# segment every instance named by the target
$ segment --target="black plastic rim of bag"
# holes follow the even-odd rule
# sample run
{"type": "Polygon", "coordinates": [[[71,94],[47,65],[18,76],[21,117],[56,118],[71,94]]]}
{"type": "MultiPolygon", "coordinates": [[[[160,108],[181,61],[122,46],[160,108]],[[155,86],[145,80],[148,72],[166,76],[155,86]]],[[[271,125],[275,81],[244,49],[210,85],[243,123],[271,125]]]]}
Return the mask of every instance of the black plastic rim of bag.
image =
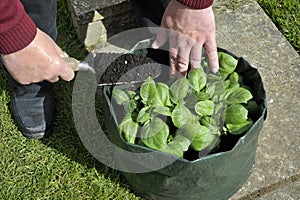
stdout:
{"type": "MultiPolygon", "coordinates": [[[[266,98],[266,94],[261,77],[257,69],[252,67],[244,58],[238,57],[232,53],[222,48],[218,48],[218,52],[223,52],[231,55],[238,60],[238,64],[236,71],[244,77],[245,84],[251,88],[254,100],[257,102],[260,108],[259,115],[251,127],[237,142],[231,150],[207,155],[196,160],[191,161],[180,158],[170,165],[159,170],[146,173],[123,173],[126,179],[134,191],[146,199],[200,199],[211,200],[226,199],[233,195],[242,185],[251,173],[255,162],[255,155],[257,147],[258,136],[267,115],[266,98]]],[[[125,142],[120,136],[116,119],[116,115],[111,104],[111,95],[112,87],[108,86],[103,88],[104,108],[104,116],[107,126],[107,135],[113,143],[128,151],[140,153],[153,151],[154,150],[125,142]]]]}

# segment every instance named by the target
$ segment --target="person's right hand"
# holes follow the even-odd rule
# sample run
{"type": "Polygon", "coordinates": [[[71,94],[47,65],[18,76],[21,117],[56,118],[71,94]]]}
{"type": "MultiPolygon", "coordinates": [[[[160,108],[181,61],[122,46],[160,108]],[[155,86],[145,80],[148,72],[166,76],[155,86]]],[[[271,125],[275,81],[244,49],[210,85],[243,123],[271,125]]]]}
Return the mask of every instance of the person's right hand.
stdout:
{"type": "Polygon", "coordinates": [[[55,82],[59,80],[59,78],[68,81],[72,80],[74,77],[74,73],[72,69],[66,64],[62,58],[66,56],[65,54],[48,35],[38,29],[35,37],[33,41],[27,46],[21,50],[7,55],[2,55],[2,59],[4,64],[6,68],[10,74],[15,80],[21,84],[27,84],[40,82],[45,80],[51,82],[55,82]]]}

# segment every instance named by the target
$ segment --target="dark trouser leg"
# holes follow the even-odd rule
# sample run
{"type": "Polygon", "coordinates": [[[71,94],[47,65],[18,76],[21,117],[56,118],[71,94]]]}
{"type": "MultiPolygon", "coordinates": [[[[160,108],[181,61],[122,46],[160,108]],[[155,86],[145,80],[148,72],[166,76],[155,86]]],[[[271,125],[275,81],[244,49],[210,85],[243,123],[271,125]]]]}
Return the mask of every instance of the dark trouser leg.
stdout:
{"type": "MultiPolygon", "coordinates": [[[[160,26],[161,20],[165,10],[171,0],[131,0],[132,5],[137,16],[137,22],[138,26],[143,27],[156,27],[160,26]]],[[[168,66],[169,64],[169,52],[161,49],[156,50],[149,48],[147,56],[151,58],[157,62],[168,66]]],[[[163,66],[161,76],[160,76],[162,80],[167,80],[167,79],[169,72],[168,68],[164,67],[163,66]]],[[[162,49],[168,49],[167,43],[162,49]]]]}
{"type": "MultiPolygon", "coordinates": [[[[55,102],[52,90],[52,84],[48,82],[44,81],[43,82],[26,85],[22,85],[17,82],[8,74],[8,82],[11,89],[11,108],[15,121],[23,135],[28,138],[32,138],[37,139],[42,138],[50,134],[53,129],[53,124],[55,117],[55,102]]],[[[27,13],[34,21],[38,28],[47,34],[55,41],[57,35],[56,26],[56,0],[21,0],[27,13]]]]}
{"type": "Polygon", "coordinates": [[[39,29],[40,29],[47,34],[54,40],[56,39],[57,34],[56,23],[56,19],[57,7],[56,0],[21,0],[22,3],[27,13],[35,23],[39,29]]]}
{"type": "Polygon", "coordinates": [[[137,15],[137,19],[138,25],[143,27],[156,26],[160,26],[160,23],[164,12],[167,6],[171,0],[131,0],[134,10],[137,15]]]}

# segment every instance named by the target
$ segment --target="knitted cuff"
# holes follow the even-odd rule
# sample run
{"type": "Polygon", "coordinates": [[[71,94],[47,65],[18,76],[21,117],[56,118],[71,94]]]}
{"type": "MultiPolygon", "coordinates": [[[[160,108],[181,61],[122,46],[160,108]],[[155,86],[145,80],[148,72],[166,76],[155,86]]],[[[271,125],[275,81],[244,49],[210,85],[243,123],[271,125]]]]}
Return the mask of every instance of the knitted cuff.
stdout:
{"type": "Polygon", "coordinates": [[[24,48],[30,44],[33,40],[35,37],[37,32],[37,28],[36,26],[29,16],[24,12],[25,13],[21,16],[19,21],[11,28],[6,32],[0,34],[0,54],[8,54],[16,52],[24,48]]]}
{"type": "Polygon", "coordinates": [[[212,5],[213,4],[213,0],[175,0],[178,2],[190,8],[195,9],[204,9],[212,5]]]}

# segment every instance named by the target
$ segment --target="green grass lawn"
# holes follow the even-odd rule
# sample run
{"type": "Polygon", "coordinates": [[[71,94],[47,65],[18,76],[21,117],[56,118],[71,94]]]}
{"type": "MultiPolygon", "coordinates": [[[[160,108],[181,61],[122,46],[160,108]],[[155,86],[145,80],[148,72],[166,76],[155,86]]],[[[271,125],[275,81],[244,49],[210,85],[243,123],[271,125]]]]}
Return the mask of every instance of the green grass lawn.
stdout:
{"type": "MultiPolygon", "coordinates": [[[[82,144],[76,132],[72,118],[71,103],[71,98],[73,82],[70,83],[61,81],[54,85],[57,103],[57,115],[54,133],[49,139],[39,140],[29,140],[24,138],[18,130],[11,116],[9,92],[6,82],[7,78],[3,70],[0,69],[0,177],[0,199],[72,199],[138,199],[129,188],[122,178],[119,173],[101,164],[89,154],[82,144]]],[[[66,51],[71,55],[79,59],[83,59],[86,53],[80,44],[76,36],[67,8],[65,0],[58,0],[58,28],[59,34],[57,43],[66,51]]]]}
{"type": "MultiPolygon", "coordinates": [[[[42,140],[29,140],[24,138],[18,130],[12,118],[9,107],[10,103],[9,92],[6,82],[7,78],[3,70],[0,70],[0,184],[0,199],[101,199],[139,199],[130,189],[120,174],[116,171],[108,168],[100,163],[89,154],[81,143],[76,132],[72,118],[71,103],[71,98],[73,82],[66,82],[60,81],[54,85],[57,103],[57,115],[54,133],[51,138],[42,140]]],[[[299,53],[299,43],[300,13],[299,0],[287,0],[283,1],[259,0],[259,3],[264,7],[275,23],[299,53]]],[[[65,0],[58,0],[58,28],[59,34],[57,42],[64,50],[74,57],[79,59],[83,59],[86,53],[80,44],[76,36],[72,23],[71,18],[67,10],[65,0]]]]}
{"type": "Polygon", "coordinates": [[[296,50],[299,54],[300,52],[300,1],[298,0],[275,0],[277,1],[271,0],[257,0],[257,1],[269,16],[278,28],[296,50]]]}

